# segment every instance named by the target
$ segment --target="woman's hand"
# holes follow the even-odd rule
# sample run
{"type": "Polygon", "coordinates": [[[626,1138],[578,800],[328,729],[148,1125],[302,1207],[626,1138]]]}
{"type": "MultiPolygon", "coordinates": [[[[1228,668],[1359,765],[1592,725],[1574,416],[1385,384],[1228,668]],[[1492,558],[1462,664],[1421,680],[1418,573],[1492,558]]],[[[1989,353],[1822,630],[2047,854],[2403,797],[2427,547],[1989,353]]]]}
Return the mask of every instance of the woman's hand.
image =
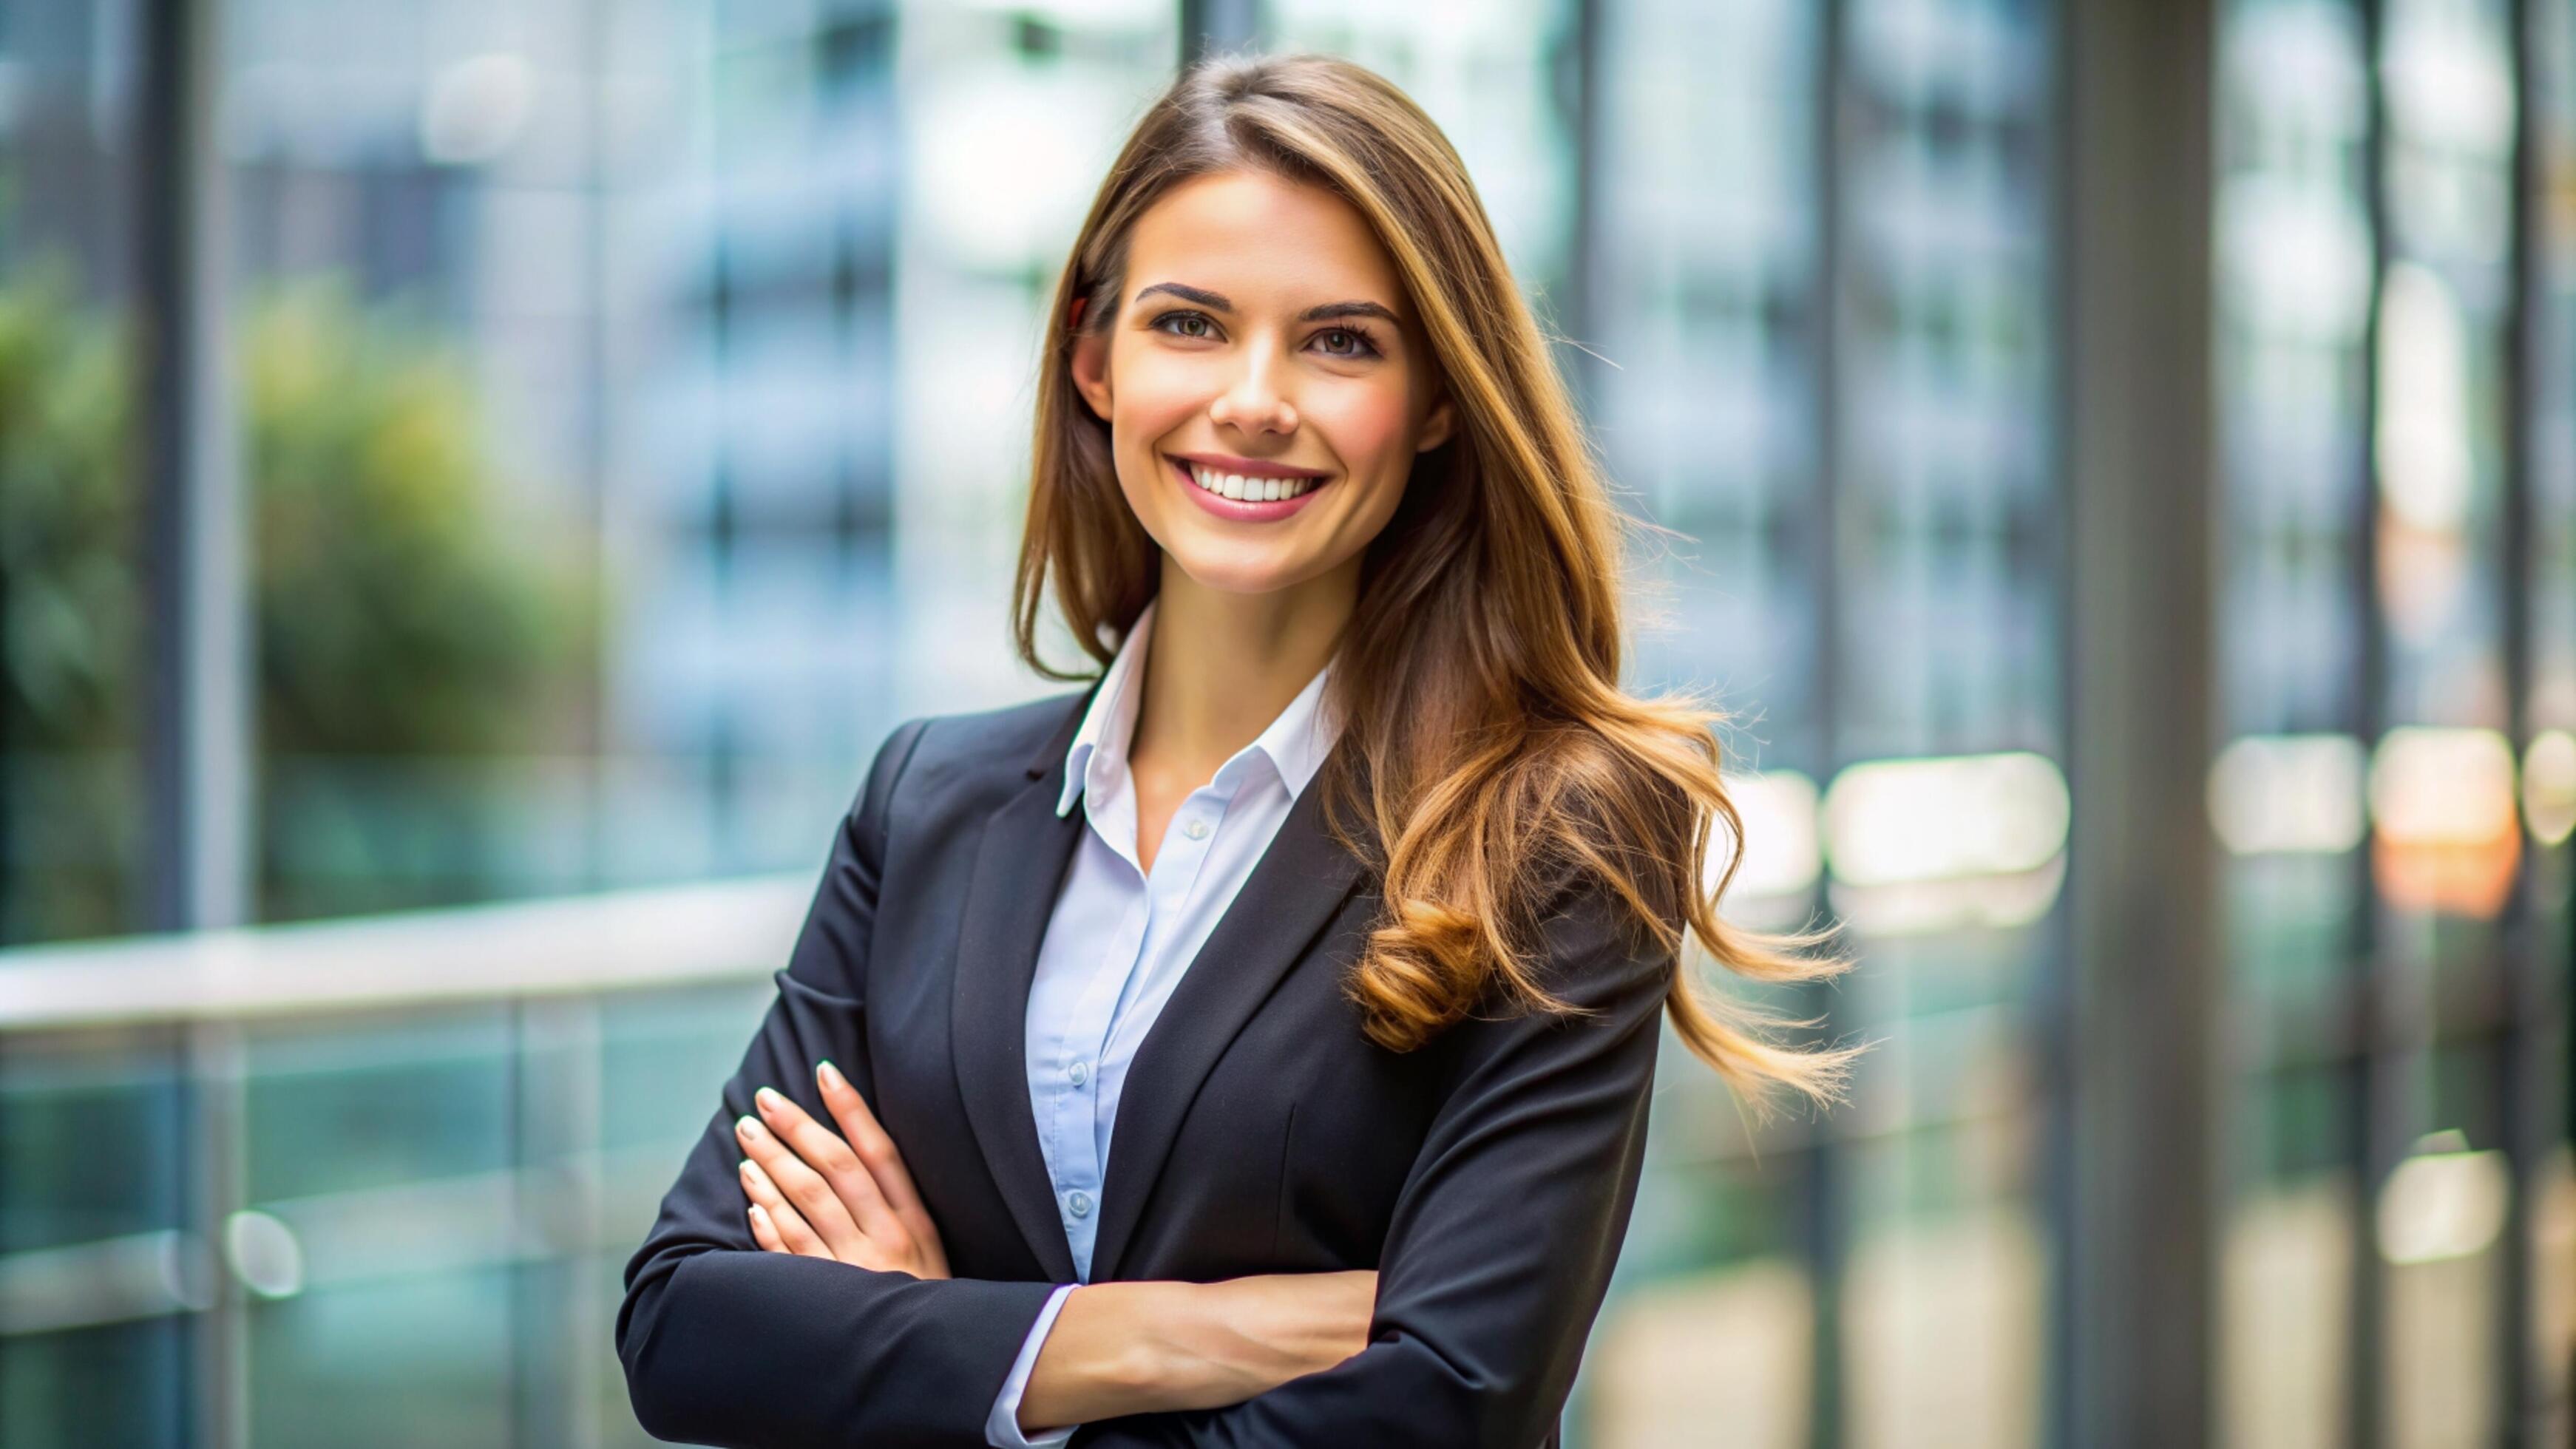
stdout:
{"type": "Polygon", "coordinates": [[[873,1270],[903,1272],[924,1280],[950,1277],[942,1244],[897,1149],[863,1098],[827,1060],[815,1072],[823,1101],[843,1130],[837,1135],[783,1095],[764,1086],[756,1095],[760,1117],[745,1116],[736,1123],[737,1139],[747,1155],[738,1169],[755,1239],[765,1250],[828,1258],[873,1270]]]}

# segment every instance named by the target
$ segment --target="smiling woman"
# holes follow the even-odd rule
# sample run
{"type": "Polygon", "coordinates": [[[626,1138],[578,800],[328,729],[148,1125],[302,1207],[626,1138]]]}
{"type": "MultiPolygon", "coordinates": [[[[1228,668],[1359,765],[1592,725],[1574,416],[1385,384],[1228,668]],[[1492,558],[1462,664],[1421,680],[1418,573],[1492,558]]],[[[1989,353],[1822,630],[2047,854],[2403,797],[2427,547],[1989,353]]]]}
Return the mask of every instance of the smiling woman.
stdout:
{"type": "Polygon", "coordinates": [[[1830,1100],[1849,1053],[1788,1048],[1694,985],[1682,946],[1759,980],[1812,980],[1846,963],[1725,924],[1705,883],[1713,826],[1744,833],[1721,780],[1711,712],[1621,689],[1619,524],[1561,381],[1453,148],[1392,84],[1346,61],[1307,56],[1200,63],[1143,118],[1093,202],[1050,316],[1014,620],[1021,656],[1042,673],[1091,687],[1014,709],[910,721],[886,743],[852,807],[770,1015],[629,1270],[617,1341],[639,1419],[656,1434],[710,1444],[1215,1445],[1334,1443],[1549,1446],[1634,1205],[1663,1015],[1695,1054],[1749,1093],[1778,1084],[1830,1100]],[[1099,674],[1050,667],[1035,645],[1049,591],[1099,674]]]}

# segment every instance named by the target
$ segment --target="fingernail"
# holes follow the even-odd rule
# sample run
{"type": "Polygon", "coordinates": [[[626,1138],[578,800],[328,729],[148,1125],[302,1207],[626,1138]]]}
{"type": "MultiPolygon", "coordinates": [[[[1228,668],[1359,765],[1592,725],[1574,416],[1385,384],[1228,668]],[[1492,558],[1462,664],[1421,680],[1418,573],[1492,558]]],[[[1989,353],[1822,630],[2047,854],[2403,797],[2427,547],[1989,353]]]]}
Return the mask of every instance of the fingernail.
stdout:
{"type": "Polygon", "coordinates": [[[826,1088],[838,1090],[847,1088],[847,1083],[835,1065],[826,1058],[819,1063],[818,1075],[826,1088]]]}
{"type": "Polygon", "coordinates": [[[781,1095],[766,1086],[757,1090],[756,1101],[765,1110],[776,1110],[781,1102],[781,1095]]]}
{"type": "Polygon", "coordinates": [[[738,1171],[747,1177],[752,1175],[755,1170],[755,1165],[751,1159],[745,1158],[738,1163],[738,1171]]]}
{"type": "Polygon", "coordinates": [[[757,1119],[748,1114],[737,1120],[737,1132],[746,1139],[757,1139],[763,1134],[763,1128],[757,1119]]]}
{"type": "Polygon", "coordinates": [[[763,1206],[757,1203],[752,1203],[749,1208],[750,1214],[764,1222],[767,1222],[767,1215],[763,1206]]]}

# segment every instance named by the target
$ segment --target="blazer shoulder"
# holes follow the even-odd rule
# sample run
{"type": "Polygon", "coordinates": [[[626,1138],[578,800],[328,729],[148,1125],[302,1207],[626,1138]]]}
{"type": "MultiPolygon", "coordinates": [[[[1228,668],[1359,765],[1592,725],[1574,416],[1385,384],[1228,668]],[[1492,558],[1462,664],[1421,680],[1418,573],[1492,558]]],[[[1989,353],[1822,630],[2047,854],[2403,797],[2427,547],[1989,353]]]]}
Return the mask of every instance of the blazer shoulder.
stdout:
{"type": "Polygon", "coordinates": [[[997,806],[1029,783],[1028,767],[1058,738],[1068,741],[1089,692],[1088,688],[1052,694],[1026,702],[987,710],[920,717],[899,728],[919,727],[899,789],[909,802],[940,802],[968,806],[997,806]]]}

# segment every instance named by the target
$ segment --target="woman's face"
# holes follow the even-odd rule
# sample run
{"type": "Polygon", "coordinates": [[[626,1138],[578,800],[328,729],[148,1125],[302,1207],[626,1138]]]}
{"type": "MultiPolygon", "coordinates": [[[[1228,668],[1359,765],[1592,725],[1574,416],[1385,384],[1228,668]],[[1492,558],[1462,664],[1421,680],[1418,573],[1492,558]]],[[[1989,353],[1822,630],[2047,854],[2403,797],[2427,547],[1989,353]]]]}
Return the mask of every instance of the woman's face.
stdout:
{"type": "Polygon", "coordinates": [[[1448,440],[1455,410],[1437,392],[1426,345],[1391,260],[1357,211],[1334,193],[1260,172],[1239,171],[1200,176],[1175,187],[1138,219],[1131,237],[1118,315],[1106,332],[1078,335],[1071,366],[1076,384],[1095,413],[1110,423],[1118,480],[1135,515],[1171,561],[1206,587],[1238,594],[1286,589],[1355,562],[1396,509],[1418,453],[1448,440]]]}

